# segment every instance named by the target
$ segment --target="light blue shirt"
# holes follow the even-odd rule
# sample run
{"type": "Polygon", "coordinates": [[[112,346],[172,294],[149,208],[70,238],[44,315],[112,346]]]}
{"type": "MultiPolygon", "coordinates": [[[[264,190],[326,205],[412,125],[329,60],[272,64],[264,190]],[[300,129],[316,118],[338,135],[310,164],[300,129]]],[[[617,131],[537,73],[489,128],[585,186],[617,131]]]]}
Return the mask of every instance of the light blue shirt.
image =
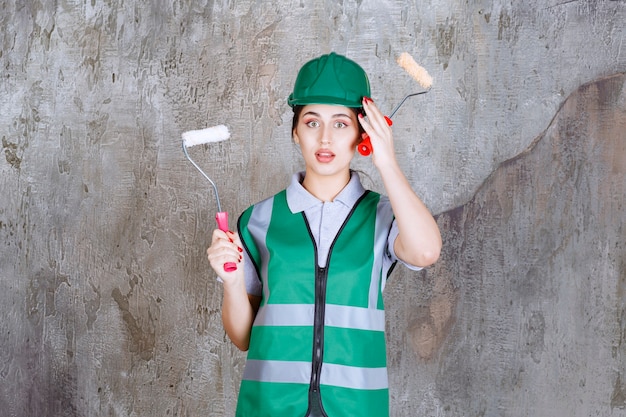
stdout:
{"type": "MultiPolygon", "coordinates": [[[[366,190],[362,185],[358,173],[352,171],[350,181],[332,202],[325,202],[320,200],[307,191],[301,184],[304,178],[304,172],[294,173],[290,184],[286,190],[287,203],[291,212],[296,213],[304,212],[308,221],[315,243],[318,249],[318,265],[323,267],[326,263],[330,247],[340,229],[353,207],[366,190]]],[[[244,266],[246,290],[248,294],[262,296],[262,284],[246,251],[244,251],[244,266]]],[[[387,241],[388,252],[383,262],[384,271],[388,271],[395,261],[399,261],[393,249],[394,243],[399,233],[396,221],[394,219],[387,241]]],[[[400,261],[409,268],[413,270],[420,270],[420,267],[413,266],[400,261]]]]}

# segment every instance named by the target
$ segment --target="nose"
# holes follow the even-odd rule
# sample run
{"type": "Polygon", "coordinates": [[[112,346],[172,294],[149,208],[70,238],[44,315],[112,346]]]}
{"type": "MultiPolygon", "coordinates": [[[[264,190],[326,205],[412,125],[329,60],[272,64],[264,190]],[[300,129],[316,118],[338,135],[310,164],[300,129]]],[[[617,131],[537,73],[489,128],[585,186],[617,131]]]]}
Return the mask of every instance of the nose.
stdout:
{"type": "Polygon", "coordinates": [[[330,144],[331,142],[332,135],[332,131],[330,127],[328,127],[323,130],[321,138],[321,144],[326,145],[330,144]]]}

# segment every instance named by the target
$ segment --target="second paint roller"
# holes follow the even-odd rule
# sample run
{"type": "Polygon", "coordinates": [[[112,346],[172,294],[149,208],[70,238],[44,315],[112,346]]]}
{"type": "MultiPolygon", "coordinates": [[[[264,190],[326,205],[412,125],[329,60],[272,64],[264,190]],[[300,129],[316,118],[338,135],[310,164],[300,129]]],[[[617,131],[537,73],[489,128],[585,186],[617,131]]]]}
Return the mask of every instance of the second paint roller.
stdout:
{"type": "MultiPolygon", "coordinates": [[[[393,125],[391,119],[406,100],[410,97],[417,95],[423,94],[429,91],[432,85],[432,78],[424,68],[417,64],[411,55],[405,52],[404,52],[397,58],[397,63],[416,81],[426,90],[407,95],[403,99],[393,110],[390,115],[385,117],[386,120],[389,126],[393,125]]],[[[357,148],[359,153],[364,156],[369,156],[372,152],[372,147],[369,136],[367,134],[363,134],[363,139],[359,144],[357,148]]]]}

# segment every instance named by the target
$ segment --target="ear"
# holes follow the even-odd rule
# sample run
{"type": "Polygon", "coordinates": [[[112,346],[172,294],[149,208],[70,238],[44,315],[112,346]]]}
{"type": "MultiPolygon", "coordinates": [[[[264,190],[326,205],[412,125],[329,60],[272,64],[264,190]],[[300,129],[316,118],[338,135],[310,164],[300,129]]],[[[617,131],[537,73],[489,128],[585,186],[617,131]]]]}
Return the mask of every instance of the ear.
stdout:
{"type": "Polygon", "coordinates": [[[294,143],[299,145],[299,138],[297,134],[295,128],[292,133],[292,138],[293,136],[294,143]]]}

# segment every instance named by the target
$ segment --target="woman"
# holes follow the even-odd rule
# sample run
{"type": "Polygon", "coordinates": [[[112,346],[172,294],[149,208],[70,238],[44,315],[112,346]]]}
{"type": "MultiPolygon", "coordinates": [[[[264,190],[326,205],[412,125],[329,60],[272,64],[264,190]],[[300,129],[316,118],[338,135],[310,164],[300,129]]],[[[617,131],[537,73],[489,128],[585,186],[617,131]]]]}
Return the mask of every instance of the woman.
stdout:
{"type": "Polygon", "coordinates": [[[215,231],[207,253],[210,264],[224,283],[222,318],[226,333],[239,349],[249,351],[238,401],[237,416],[329,416],[388,416],[389,409],[384,328],[385,324],[382,292],[387,278],[397,260],[414,270],[429,266],[438,259],[442,243],[438,227],[429,211],[411,188],[395,157],[392,129],[371,99],[367,75],[359,65],[343,56],[332,53],[309,61],[300,69],[289,103],[294,110],[292,134],[303,155],[306,170],[295,175],[287,189],[247,209],[239,219],[238,233],[215,231]],[[388,198],[364,189],[357,174],[350,169],[350,162],[364,133],[369,135],[373,150],[372,162],[380,173],[388,198]],[[239,266],[235,272],[224,272],[223,264],[235,261],[239,266]]]}

